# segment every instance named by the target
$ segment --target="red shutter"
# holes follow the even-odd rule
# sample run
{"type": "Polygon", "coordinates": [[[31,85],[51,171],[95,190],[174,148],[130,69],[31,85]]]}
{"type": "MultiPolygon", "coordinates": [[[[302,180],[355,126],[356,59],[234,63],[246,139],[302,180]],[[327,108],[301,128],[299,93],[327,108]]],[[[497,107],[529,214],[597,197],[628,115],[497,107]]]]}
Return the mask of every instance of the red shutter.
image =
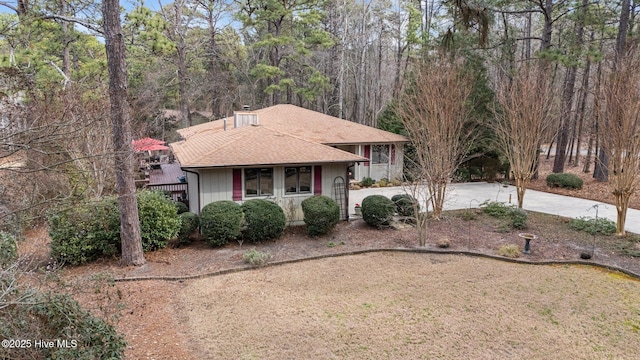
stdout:
{"type": "Polygon", "coordinates": [[[323,166],[318,165],[314,166],[314,195],[322,195],[322,167],[323,166]]]}
{"type": "Polygon", "coordinates": [[[242,199],[242,170],[240,169],[233,169],[233,200],[236,201],[241,201],[242,199]]]}
{"type": "MultiPolygon", "coordinates": [[[[370,145],[365,145],[364,150],[364,156],[365,158],[370,159],[370,145]]],[[[369,166],[369,161],[368,161],[364,163],[364,166],[369,166]]]]}
{"type": "Polygon", "coordinates": [[[396,160],[396,148],[395,144],[390,144],[391,148],[390,152],[391,162],[392,165],[395,164],[396,160]]]}

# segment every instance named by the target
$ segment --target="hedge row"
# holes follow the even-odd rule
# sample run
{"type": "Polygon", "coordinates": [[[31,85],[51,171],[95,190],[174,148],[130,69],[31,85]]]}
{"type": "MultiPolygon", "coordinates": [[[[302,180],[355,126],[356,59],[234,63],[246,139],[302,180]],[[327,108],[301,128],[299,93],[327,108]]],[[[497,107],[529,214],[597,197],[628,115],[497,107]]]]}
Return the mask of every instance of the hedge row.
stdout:
{"type": "MultiPolygon", "coordinates": [[[[112,256],[120,252],[121,248],[120,237],[120,217],[116,197],[107,197],[102,200],[83,203],[69,210],[53,214],[48,219],[51,242],[52,257],[60,263],[76,265],[92,261],[98,258],[112,256]]],[[[144,190],[138,193],[137,198],[143,250],[150,251],[165,247],[170,239],[176,238],[181,227],[182,219],[178,217],[175,203],[161,192],[144,190]]]]}

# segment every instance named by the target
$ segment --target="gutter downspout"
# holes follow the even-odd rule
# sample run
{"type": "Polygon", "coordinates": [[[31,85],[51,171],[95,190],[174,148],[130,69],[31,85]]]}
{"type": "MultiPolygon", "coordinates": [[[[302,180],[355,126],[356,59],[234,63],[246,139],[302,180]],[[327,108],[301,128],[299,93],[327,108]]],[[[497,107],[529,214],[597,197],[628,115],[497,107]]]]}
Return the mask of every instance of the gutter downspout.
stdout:
{"type": "Polygon", "coordinates": [[[197,208],[198,210],[197,215],[200,215],[201,210],[200,203],[200,177],[198,172],[191,171],[181,167],[181,170],[187,173],[191,173],[196,175],[197,177],[197,208]]]}

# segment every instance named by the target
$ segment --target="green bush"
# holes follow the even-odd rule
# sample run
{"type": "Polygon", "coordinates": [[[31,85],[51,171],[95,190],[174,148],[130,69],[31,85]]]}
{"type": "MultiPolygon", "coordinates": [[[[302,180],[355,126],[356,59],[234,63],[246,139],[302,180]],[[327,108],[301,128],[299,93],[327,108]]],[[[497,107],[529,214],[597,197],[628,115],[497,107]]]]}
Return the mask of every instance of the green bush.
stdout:
{"type": "Polygon", "coordinates": [[[512,208],[510,213],[509,216],[511,223],[510,222],[511,227],[515,229],[522,230],[527,228],[527,224],[528,214],[524,210],[517,208],[512,208]]]}
{"type": "Polygon", "coordinates": [[[181,224],[180,229],[178,233],[178,241],[183,244],[186,244],[191,242],[190,236],[196,231],[199,225],[199,215],[189,212],[184,212],[178,215],[181,219],[181,224]]]}
{"type": "Polygon", "coordinates": [[[509,227],[513,229],[527,229],[527,223],[528,215],[525,211],[514,206],[510,206],[503,204],[505,203],[490,201],[486,201],[481,204],[482,209],[485,213],[491,216],[499,218],[508,219],[509,221],[509,227]]]}
{"type": "Polygon", "coordinates": [[[169,240],[177,236],[180,229],[180,223],[181,219],[177,216],[176,208],[173,201],[165,196],[164,192],[143,190],[137,194],[137,198],[143,250],[150,251],[166,247],[169,240]]]}
{"type": "Polygon", "coordinates": [[[180,201],[174,201],[174,204],[176,208],[178,216],[179,215],[183,213],[189,212],[189,210],[188,206],[184,203],[180,201]]]}
{"type": "Polygon", "coordinates": [[[546,177],[547,186],[552,187],[557,187],[573,189],[581,189],[583,185],[583,180],[576,175],[568,173],[552,173],[546,177]]]}
{"type": "Polygon", "coordinates": [[[502,218],[507,216],[511,212],[512,206],[508,206],[503,203],[495,201],[491,201],[487,200],[480,205],[484,212],[489,215],[495,217],[502,218]]]}
{"type": "Polygon", "coordinates": [[[364,177],[361,182],[361,186],[365,187],[369,187],[373,185],[375,182],[375,180],[370,177],[364,177]]]}
{"type": "Polygon", "coordinates": [[[400,215],[409,217],[410,216],[415,216],[414,207],[417,207],[418,212],[420,210],[420,206],[417,200],[412,196],[408,194],[400,194],[392,196],[391,200],[395,205],[396,212],[400,215]]]}
{"type": "Polygon", "coordinates": [[[286,218],[283,209],[275,203],[271,201],[260,199],[252,199],[244,202],[241,207],[245,217],[246,229],[243,234],[246,239],[253,242],[277,238],[283,234],[286,226],[286,218]]]}
{"type": "Polygon", "coordinates": [[[395,204],[388,198],[381,195],[371,195],[362,200],[362,215],[365,222],[371,226],[381,227],[388,225],[395,211],[395,204]]]}
{"type": "Polygon", "coordinates": [[[14,359],[119,359],[124,358],[126,343],[123,336],[117,332],[114,326],[95,316],[80,306],[78,302],[69,295],[65,294],[42,293],[31,290],[26,301],[19,297],[25,294],[16,292],[8,295],[7,302],[16,301],[16,303],[8,306],[0,311],[0,336],[4,339],[22,339],[32,341],[27,348],[3,349],[3,358],[14,359]],[[66,340],[66,346],[36,347],[34,341],[41,338],[47,341],[66,340]]]}
{"type": "Polygon", "coordinates": [[[120,222],[117,202],[115,197],[107,197],[100,201],[96,201],[79,204],[74,208],[61,212],[53,214],[48,217],[49,233],[51,240],[51,255],[58,263],[76,265],[92,261],[100,257],[115,255],[120,249],[120,222]]]}
{"type": "Polygon", "coordinates": [[[340,209],[336,202],[332,198],[325,196],[313,196],[302,201],[301,205],[304,215],[304,221],[306,225],[308,234],[312,236],[325,234],[333,229],[339,221],[340,217],[340,209]]]}
{"type": "Polygon", "coordinates": [[[604,235],[613,235],[616,231],[616,223],[608,219],[604,218],[600,218],[596,219],[591,217],[581,217],[579,218],[570,220],[569,224],[572,229],[579,231],[583,231],[593,235],[597,233],[604,235]]]}
{"type": "MultiPolygon", "coordinates": [[[[120,249],[120,220],[117,199],[113,197],[107,197],[102,200],[83,203],[71,209],[50,215],[48,219],[51,242],[52,256],[56,261],[73,265],[83,264],[105,256],[112,256],[118,253],[120,249]]],[[[166,246],[169,240],[176,237],[180,228],[181,220],[177,215],[174,203],[161,192],[151,191],[142,191],[137,194],[138,210],[143,250],[148,251],[158,249],[166,246]]]]}
{"type": "Polygon", "coordinates": [[[221,246],[225,245],[231,240],[233,240],[241,236],[241,230],[243,218],[243,213],[240,205],[232,201],[225,200],[213,202],[208,204],[202,209],[200,219],[200,224],[202,235],[205,241],[214,246],[221,246]]]}
{"type": "Polygon", "coordinates": [[[18,254],[16,241],[14,236],[6,232],[0,231],[0,268],[8,265],[17,259],[18,254]]]}

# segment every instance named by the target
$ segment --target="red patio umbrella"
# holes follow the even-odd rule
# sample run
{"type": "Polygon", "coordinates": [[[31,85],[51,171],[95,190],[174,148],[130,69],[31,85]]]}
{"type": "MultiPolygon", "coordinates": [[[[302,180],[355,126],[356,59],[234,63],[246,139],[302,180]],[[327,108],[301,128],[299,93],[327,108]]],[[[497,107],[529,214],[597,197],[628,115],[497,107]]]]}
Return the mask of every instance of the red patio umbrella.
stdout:
{"type": "Polygon", "coordinates": [[[137,152],[149,151],[158,150],[166,150],[170,149],[166,146],[164,141],[147,137],[132,141],[132,146],[134,151],[137,152]]]}

